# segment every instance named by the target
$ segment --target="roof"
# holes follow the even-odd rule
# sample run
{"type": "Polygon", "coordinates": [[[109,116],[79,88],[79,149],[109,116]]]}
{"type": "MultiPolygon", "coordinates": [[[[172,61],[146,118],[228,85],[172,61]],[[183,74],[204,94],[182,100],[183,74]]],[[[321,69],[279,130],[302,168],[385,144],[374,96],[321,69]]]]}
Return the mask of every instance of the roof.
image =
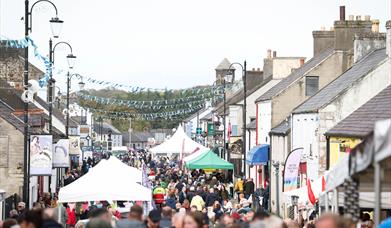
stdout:
{"type": "MultiPolygon", "coordinates": [[[[221,62],[216,68],[216,70],[228,70],[230,68],[231,64],[227,58],[224,58],[221,62]]],[[[235,69],[233,68],[231,67],[231,69],[235,69]]]]}
{"type": "Polygon", "coordinates": [[[256,120],[251,121],[249,124],[247,124],[246,128],[249,129],[256,129],[256,120]]]}
{"type": "MultiPolygon", "coordinates": [[[[148,138],[153,138],[153,134],[149,132],[132,132],[131,135],[131,141],[134,142],[148,142],[148,138]]],[[[123,136],[122,139],[124,143],[129,143],[129,132],[125,132],[127,133],[123,133],[122,136],[123,136]]]]}
{"type": "MultiPolygon", "coordinates": [[[[53,104],[53,107],[52,112],[53,116],[57,118],[63,125],[66,125],[66,119],[63,117],[65,117],[60,110],[55,107],[57,106],[53,104]]],[[[45,110],[49,110],[49,106],[48,102],[44,101],[41,97],[37,96],[34,99],[37,103],[41,105],[45,110]]]]}
{"type": "Polygon", "coordinates": [[[333,135],[344,136],[357,137],[362,138],[368,135],[373,131],[375,122],[380,120],[387,119],[391,117],[391,85],[390,85],[375,96],[347,117],[341,121],[324,135],[333,135]]]}
{"type": "Polygon", "coordinates": [[[349,69],[315,94],[296,108],[293,112],[294,113],[314,112],[328,104],[338,95],[342,93],[354,83],[354,82],[363,77],[377,67],[380,62],[386,58],[386,54],[385,49],[379,49],[372,52],[356,63],[349,69]]]}
{"type": "Polygon", "coordinates": [[[332,48],[328,48],[322,52],[312,58],[299,68],[295,70],[289,75],[283,79],[265,93],[258,98],[255,102],[258,102],[272,99],[275,96],[281,93],[282,92],[292,84],[302,77],[309,71],[318,65],[334,53],[334,49],[332,48]]]}
{"type": "Polygon", "coordinates": [[[1,99],[0,102],[0,117],[1,117],[16,128],[17,129],[22,132],[24,131],[24,124],[23,120],[19,118],[15,115],[13,113],[14,110],[4,102],[1,99]]]}
{"type": "Polygon", "coordinates": [[[291,128],[291,118],[287,118],[275,127],[271,129],[270,134],[275,135],[286,135],[290,132],[291,128]]]}
{"type": "MultiPolygon", "coordinates": [[[[104,134],[108,134],[108,131],[111,130],[112,132],[112,134],[117,134],[121,135],[121,132],[113,126],[112,125],[105,122],[102,122],[102,131],[101,133],[104,134]]],[[[100,133],[100,123],[96,122],[95,124],[94,122],[93,128],[95,132],[99,132],[100,133]]]]}
{"type": "Polygon", "coordinates": [[[211,112],[209,113],[199,120],[204,121],[212,120],[213,115],[212,114],[211,112]]]}

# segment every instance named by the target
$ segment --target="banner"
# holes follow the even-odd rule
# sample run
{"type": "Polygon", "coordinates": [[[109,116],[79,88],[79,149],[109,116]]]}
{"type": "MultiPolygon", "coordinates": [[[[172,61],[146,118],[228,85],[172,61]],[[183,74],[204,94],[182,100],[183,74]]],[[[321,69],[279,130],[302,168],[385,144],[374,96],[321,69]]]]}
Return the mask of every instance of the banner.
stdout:
{"type": "Polygon", "coordinates": [[[291,151],[286,160],[284,170],[284,182],[283,184],[284,192],[287,191],[293,190],[297,188],[298,180],[298,175],[300,163],[301,155],[303,151],[303,148],[298,148],[292,151],[291,151]]]}
{"type": "Polygon", "coordinates": [[[52,135],[30,135],[30,176],[42,176],[47,175],[52,176],[52,135]]]}
{"type": "Polygon", "coordinates": [[[70,136],[68,137],[69,141],[69,154],[72,155],[80,155],[80,136],[70,136]]]}
{"type": "Polygon", "coordinates": [[[55,144],[53,144],[53,168],[65,168],[69,167],[70,163],[69,152],[69,140],[67,139],[61,139],[55,144]]]}

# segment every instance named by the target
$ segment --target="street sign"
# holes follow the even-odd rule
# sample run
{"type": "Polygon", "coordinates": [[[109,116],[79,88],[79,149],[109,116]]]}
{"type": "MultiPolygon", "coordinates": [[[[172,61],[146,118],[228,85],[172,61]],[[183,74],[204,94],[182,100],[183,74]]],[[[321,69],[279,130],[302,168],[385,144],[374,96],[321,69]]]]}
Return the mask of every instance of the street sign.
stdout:
{"type": "Polygon", "coordinates": [[[215,134],[214,127],[214,123],[208,123],[208,129],[207,127],[208,136],[213,136],[215,134]]]}
{"type": "Polygon", "coordinates": [[[201,134],[202,130],[202,128],[197,128],[196,130],[196,134],[199,135],[201,134]]]}

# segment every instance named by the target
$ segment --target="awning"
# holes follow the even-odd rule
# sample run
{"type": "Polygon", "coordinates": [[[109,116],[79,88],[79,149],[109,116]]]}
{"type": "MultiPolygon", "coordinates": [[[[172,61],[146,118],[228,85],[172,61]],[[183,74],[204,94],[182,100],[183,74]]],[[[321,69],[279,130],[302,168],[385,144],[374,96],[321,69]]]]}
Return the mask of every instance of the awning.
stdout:
{"type": "Polygon", "coordinates": [[[263,165],[267,163],[269,159],[269,144],[261,144],[256,146],[255,146],[248,152],[246,162],[251,165],[256,165],[263,164],[263,165]]]}

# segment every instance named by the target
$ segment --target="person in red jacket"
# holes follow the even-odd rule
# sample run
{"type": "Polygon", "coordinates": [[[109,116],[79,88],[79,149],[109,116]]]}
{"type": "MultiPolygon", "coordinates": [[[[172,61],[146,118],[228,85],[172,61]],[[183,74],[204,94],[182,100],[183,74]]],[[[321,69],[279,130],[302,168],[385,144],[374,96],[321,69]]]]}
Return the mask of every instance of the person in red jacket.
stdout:
{"type": "Polygon", "coordinates": [[[66,210],[68,215],[68,219],[66,223],[67,225],[67,227],[71,228],[75,227],[76,222],[76,218],[75,209],[71,209],[68,205],[66,210]]]}

